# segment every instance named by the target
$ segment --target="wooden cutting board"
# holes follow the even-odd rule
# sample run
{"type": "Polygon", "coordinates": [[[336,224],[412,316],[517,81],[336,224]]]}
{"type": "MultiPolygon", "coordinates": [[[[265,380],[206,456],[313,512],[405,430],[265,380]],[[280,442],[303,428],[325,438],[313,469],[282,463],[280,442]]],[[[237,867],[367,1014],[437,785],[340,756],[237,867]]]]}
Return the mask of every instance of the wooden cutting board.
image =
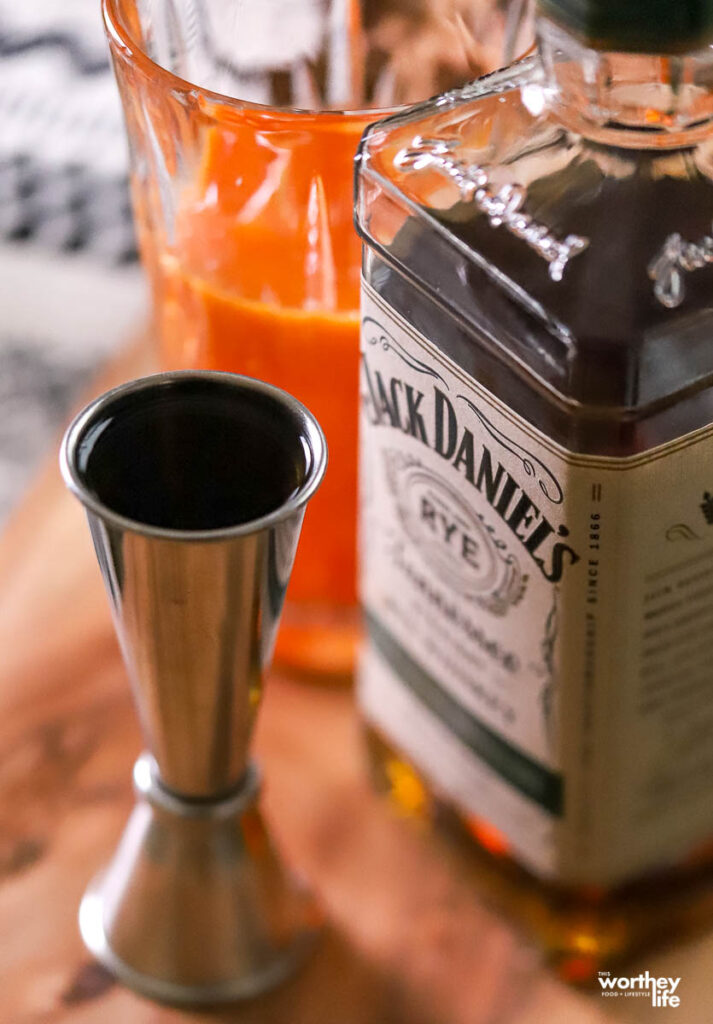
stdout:
{"type": "MultiPolygon", "coordinates": [[[[570,991],[546,973],[535,954],[509,926],[486,910],[435,839],[398,818],[370,790],[365,775],[357,721],[350,692],[309,685],[275,675],[268,683],[255,748],[265,770],[265,811],[285,860],[311,883],[329,921],[313,958],[298,977],[270,996],[218,1012],[189,1014],[150,1003],[118,985],[83,949],[76,924],[78,902],[87,881],[113,850],[131,807],[130,767],[142,746],[82,509],[63,489],[54,455],[0,539],[0,1023],[5,1024],[89,1024],[163,1024],[173,1021],[232,1021],[256,1024],[592,1024],[612,1019],[603,999],[570,991]]],[[[643,964],[642,968],[682,976],[680,1022],[696,1024],[713,1021],[713,937],[643,964]]],[[[631,999],[616,1020],[648,1021],[651,1008],[631,999]]],[[[138,363],[131,361],[113,369],[116,379],[136,375],[138,363]]]]}

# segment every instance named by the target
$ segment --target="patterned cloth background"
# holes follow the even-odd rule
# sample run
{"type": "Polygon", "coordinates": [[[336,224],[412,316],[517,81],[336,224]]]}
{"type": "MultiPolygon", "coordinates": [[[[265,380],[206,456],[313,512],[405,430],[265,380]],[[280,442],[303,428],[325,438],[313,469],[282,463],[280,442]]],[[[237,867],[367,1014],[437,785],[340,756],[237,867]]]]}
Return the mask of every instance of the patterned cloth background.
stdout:
{"type": "Polygon", "coordinates": [[[99,0],[0,0],[0,521],[10,511],[91,375],[140,321],[145,304],[132,227],[127,186],[126,151],[120,107],[101,26],[99,0]]]}

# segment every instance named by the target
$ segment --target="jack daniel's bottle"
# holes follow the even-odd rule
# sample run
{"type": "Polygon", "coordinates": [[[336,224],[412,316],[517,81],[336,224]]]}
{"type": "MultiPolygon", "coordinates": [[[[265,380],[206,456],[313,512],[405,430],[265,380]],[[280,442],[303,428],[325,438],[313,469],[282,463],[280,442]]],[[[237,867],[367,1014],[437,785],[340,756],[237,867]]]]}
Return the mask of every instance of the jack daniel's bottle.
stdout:
{"type": "Polygon", "coordinates": [[[404,809],[453,819],[475,842],[473,863],[572,978],[582,976],[655,933],[689,923],[713,905],[710,865],[713,834],[713,49],[713,4],[708,0],[539,0],[537,52],[512,67],[371,128],[361,146],[356,220],[365,242],[362,347],[362,595],[367,627],[358,694],[380,778],[404,809]]]}

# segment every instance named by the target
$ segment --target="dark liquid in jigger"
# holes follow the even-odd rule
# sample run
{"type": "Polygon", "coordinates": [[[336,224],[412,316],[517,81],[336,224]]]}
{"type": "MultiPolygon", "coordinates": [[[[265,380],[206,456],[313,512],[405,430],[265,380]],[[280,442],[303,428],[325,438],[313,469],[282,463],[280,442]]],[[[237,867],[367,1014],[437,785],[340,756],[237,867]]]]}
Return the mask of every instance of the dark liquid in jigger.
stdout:
{"type": "Polygon", "coordinates": [[[212,382],[183,381],[123,396],[88,428],[80,444],[79,467],[88,488],[108,509],[139,523],[176,530],[213,530],[250,522],[279,508],[303,483],[307,470],[307,456],[297,418],[269,397],[212,382]]]}

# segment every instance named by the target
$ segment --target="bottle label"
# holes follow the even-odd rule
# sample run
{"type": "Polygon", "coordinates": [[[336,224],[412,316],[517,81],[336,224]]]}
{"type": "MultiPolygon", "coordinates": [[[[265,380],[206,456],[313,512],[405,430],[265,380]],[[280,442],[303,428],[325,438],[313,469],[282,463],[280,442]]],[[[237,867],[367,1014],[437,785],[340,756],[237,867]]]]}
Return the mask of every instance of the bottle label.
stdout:
{"type": "Polygon", "coordinates": [[[573,883],[610,884],[680,859],[713,834],[713,704],[709,699],[713,643],[713,425],[628,459],[572,454],[548,438],[468,375],[364,284],[362,307],[361,418],[361,591],[368,630],[359,673],[359,701],[364,715],[466,819],[477,819],[503,834],[516,857],[539,875],[573,883]]]}

